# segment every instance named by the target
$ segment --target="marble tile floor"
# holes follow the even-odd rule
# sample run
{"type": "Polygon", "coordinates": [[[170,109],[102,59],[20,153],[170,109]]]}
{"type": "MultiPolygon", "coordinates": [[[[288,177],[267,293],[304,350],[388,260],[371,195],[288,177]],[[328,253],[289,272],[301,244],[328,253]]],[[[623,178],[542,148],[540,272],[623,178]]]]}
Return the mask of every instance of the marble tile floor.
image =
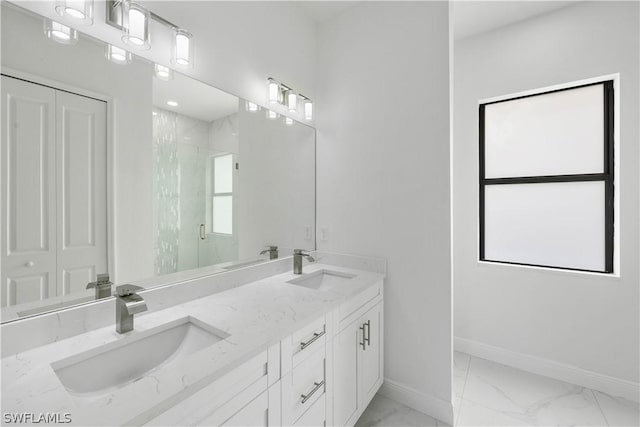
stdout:
{"type": "MultiPolygon", "coordinates": [[[[454,352],[454,412],[455,426],[640,426],[640,411],[638,403],[572,384],[534,374],[462,353],[454,352]]],[[[447,424],[382,396],[377,395],[355,425],[359,427],[382,426],[443,426],[447,424]]]]}

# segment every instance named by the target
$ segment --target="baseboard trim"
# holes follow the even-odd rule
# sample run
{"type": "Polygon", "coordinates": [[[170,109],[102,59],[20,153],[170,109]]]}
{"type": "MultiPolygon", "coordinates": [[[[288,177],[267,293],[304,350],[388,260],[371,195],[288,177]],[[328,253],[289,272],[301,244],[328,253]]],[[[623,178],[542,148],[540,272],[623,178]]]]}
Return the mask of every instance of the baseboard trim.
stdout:
{"type": "Polygon", "coordinates": [[[612,395],[621,397],[638,402],[640,397],[640,383],[620,379],[551,360],[516,352],[476,341],[458,337],[454,337],[454,349],[477,357],[493,361],[529,372],[590,388],[612,395]]]}
{"type": "Polygon", "coordinates": [[[431,416],[448,424],[453,426],[453,405],[451,401],[446,401],[431,395],[422,392],[392,380],[385,378],[384,382],[378,392],[383,396],[396,401],[416,410],[431,416]]]}

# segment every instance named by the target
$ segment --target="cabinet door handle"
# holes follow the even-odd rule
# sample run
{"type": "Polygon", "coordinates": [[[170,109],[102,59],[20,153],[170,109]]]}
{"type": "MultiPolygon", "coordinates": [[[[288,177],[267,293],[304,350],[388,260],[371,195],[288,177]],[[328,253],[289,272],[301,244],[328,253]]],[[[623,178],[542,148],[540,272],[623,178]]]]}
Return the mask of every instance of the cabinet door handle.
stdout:
{"type": "Polygon", "coordinates": [[[304,349],[310,345],[322,336],[325,335],[326,331],[322,331],[321,333],[314,333],[312,338],[305,342],[301,342],[300,344],[300,348],[301,350],[304,349]]]}
{"type": "Polygon", "coordinates": [[[321,388],[324,386],[325,382],[323,379],[321,382],[314,382],[314,388],[307,394],[302,394],[301,397],[301,403],[303,404],[310,399],[313,395],[315,393],[321,388]]]}
{"type": "Polygon", "coordinates": [[[205,240],[206,239],[205,230],[205,224],[200,224],[199,227],[199,232],[200,236],[199,236],[201,240],[205,240]]]}
{"type": "Polygon", "coordinates": [[[367,320],[363,326],[366,326],[366,336],[365,338],[364,331],[363,329],[363,341],[366,342],[370,347],[370,320],[367,320]]]}
{"type": "Polygon", "coordinates": [[[365,337],[365,325],[367,324],[361,324],[363,325],[358,328],[362,331],[362,337],[363,341],[359,343],[362,347],[363,350],[366,350],[366,344],[367,340],[365,337]]]}

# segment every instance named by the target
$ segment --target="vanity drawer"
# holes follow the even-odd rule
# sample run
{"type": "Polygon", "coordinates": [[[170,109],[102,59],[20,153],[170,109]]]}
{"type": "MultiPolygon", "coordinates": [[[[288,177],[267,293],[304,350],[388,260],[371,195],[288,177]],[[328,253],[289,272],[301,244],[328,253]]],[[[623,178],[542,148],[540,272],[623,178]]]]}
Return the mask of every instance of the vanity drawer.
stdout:
{"type": "Polygon", "coordinates": [[[283,407],[283,425],[291,425],[311,408],[317,400],[324,396],[325,392],[325,381],[326,377],[325,366],[325,357],[324,352],[317,352],[308,357],[292,370],[283,380],[283,407]]]}
{"type": "Polygon", "coordinates": [[[326,341],[326,325],[325,318],[323,315],[322,317],[296,332],[291,337],[292,366],[295,367],[310,355],[319,351],[324,352],[326,341]]]}
{"type": "Polygon", "coordinates": [[[294,426],[305,427],[309,427],[326,426],[326,394],[322,394],[320,398],[294,423],[294,426]]]}

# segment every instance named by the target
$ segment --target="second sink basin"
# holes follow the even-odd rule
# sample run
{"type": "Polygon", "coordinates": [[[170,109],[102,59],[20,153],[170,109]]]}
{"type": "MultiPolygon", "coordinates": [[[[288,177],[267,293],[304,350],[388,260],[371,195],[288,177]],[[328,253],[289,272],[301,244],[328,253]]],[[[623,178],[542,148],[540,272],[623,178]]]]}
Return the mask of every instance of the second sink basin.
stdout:
{"type": "Polygon", "coordinates": [[[62,383],[70,393],[84,397],[99,396],[139,379],[146,374],[180,360],[221,340],[228,338],[228,334],[192,317],[188,316],[93,349],[52,363],[52,367],[62,383]]]}
{"type": "Polygon", "coordinates": [[[289,281],[287,283],[318,290],[326,290],[335,286],[343,284],[355,277],[355,275],[329,270],[323,269],[312,273],[304,274],[300,277],[289,281]]]}

